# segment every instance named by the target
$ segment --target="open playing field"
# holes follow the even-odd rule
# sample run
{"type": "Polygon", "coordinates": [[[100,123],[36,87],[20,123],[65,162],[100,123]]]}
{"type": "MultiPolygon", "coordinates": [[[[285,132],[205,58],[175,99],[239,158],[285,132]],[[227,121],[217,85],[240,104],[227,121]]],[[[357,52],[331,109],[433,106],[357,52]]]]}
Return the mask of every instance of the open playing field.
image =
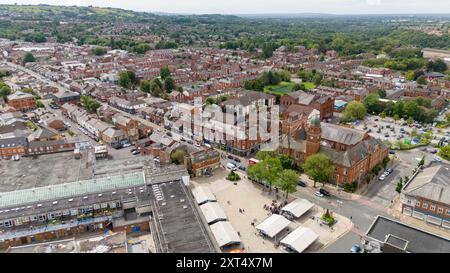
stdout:
{"type": "Polygon", "coordinates": [[[282,95],[296,90],[294,90],[295,83],[291,82],[281,82],[277,85],[270,85],[265,87],[264,90],[265,91],[270,93],[282,95]]]}
{"type": "MultiPolygon", "coordinates": [[[[272,94],[281,95],[296,91],[294,88],[296,84],[297,83],[291,82],[280,82],[279,84],[275,85],[271,85],[265,86],[264,91],[272,94]]],[[[312,89],[316,87],[314,83],[308,82],[304,82],[305,88],[308,90],[312,89]]]]}

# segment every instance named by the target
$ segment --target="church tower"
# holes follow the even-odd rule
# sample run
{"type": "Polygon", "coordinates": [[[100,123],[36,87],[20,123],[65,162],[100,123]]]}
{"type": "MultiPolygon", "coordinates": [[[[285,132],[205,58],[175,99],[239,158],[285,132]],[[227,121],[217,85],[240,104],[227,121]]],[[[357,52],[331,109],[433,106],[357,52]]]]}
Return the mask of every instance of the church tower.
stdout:
{"type": "Polygon", "coordinates": [[[320,149],[321,136],[321,132],[320,119],[318,116],[314,116],[308,120],[306,130],[306,146],[305,148],[306,152],[305,159],[311,155],[318,153],[320,149]]]}

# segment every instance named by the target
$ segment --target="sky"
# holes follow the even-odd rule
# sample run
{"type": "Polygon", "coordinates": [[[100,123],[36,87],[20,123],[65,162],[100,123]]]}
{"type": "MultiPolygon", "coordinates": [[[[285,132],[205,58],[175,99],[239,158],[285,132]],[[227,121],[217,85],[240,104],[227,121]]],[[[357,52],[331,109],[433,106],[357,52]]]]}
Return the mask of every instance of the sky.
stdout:
{"type": "Polygon", "coordinates": [[[241,14],[312,13],[347,14],[405,14],[428,13],[450,13],[450,0],[0,0],[0,4],[37,4],[66,5],[110,7],[126,9],[138,11],[151,12],[183,13],[194,14],[241,14]]]}

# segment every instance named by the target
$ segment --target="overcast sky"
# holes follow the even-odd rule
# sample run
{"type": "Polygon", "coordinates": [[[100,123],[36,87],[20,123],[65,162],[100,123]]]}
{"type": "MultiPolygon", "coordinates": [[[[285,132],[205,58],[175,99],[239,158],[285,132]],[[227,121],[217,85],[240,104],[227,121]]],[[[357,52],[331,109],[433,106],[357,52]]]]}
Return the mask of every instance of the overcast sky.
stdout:
{"type": "Polygon", "coordinates": [[[321,13],[344,14],[380,14],[393,13],[397,14],[402,13],[450,13],[450,0],[0,0],[0,4],[39,4],[92,6],[112,7],[150,12],[189,13],[202,14],[209,13],[232,14],[281,13],[321,13]]]}

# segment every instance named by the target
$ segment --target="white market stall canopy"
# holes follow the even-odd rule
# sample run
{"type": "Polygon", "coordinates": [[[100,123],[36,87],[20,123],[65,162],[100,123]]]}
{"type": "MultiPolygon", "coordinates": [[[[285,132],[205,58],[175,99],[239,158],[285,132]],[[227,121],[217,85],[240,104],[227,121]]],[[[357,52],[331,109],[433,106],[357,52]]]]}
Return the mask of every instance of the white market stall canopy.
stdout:
{"type": "Polygon", "coordinates": [[[313,231],[309,228],[301,227],[299,227],[293,231],[286,236],[286,237],[282,239],[280,243],[287,246],[293,250],[299,253],[303,252],[304,250],[310,246],[313,242],[317,240],[319,236],[313,231]]]}
{"type": "Polygon", "coordinates": [[[217,202],[208,202],[201,205],[200,208],[207,221],[208,225],[209,224],[219,221],[222,221],[227,219],[225,212],[223,210],[217,202]]]}
{"type": "Polygon", "coordinates": [[[193,189],[192,188],[192,192],[197,203],[198,204],[200,205],[210,201],[217,201],[216,198],[212,192],[208,187],[200,186],[193,189]]]}
{"type": "Polygon", "coordinates": [[[277,214],[273,214],[258,225],[257,224],[256,229],[262,232],[269,237],[272,238],[288,226],[291,222],[289,220],[282,216],[277,214]]]}
{"type": "Polygon", "coordinates": [[[220,247],[221,247],[228,245],[237,244],[241,243],[241,240],[239,236],[232,226],[230,222],[226,221],[221,221],[209,226],[216,240],[220,247]]]}
{"type": "Polygon", "coordinates": [[[295,199],[295,200],[285,206],[281,209],[281,211],[286,212],[296,217],[297,218],[301,216],[311,209],[314,205],[314,204],[305,199],[295,199]]]}

